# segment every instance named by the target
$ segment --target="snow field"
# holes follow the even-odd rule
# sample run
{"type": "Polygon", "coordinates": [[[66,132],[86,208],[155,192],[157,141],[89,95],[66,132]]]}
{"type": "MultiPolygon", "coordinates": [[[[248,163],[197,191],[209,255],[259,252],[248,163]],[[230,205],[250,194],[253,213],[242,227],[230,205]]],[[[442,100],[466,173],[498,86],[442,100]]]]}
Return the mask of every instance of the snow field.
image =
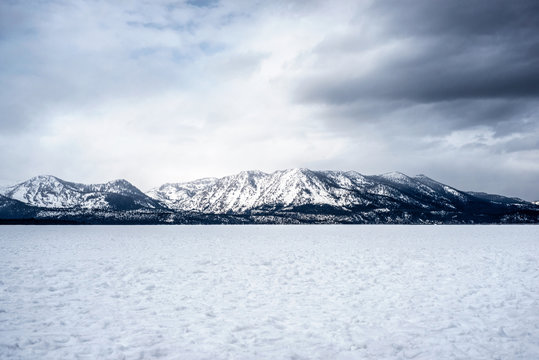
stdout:
{"type": "Polygon", "coordinates": [[[2,226],[0,233],[0,359],[411,359],[539,359],[539,226],[383,226],[2,226]]]}

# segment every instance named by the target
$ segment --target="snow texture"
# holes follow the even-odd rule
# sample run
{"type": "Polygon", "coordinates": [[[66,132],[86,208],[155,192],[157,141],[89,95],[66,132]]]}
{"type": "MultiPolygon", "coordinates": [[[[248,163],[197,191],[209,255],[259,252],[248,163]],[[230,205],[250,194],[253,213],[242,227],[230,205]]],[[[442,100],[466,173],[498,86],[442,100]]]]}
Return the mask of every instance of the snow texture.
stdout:
{"type": "Polygon", "coordinates": [[[454,209],[452,202],[467,202],[468,195],[424,176],[412,178],[397,172],[389,173],[378,176],[365,176],[353,171],[314,171],[307,169],[297,168],[278,171],[269,174],[258,171],[243,171],[238,174],[219,178],[208,178],[185,183],[169,183],[149,191],[146,195],[161,202],[172,209],[219,214],[248,212],[255,209],[279,206],[289,207],[309,205],[327,205],[345,210],[357,206],[369,206],[375,203],[378,208],[396,205],[390,199],[421,207],[428,208],[428,206],[408,195],[412,191],[424,201],[440,203],[445,209],[454,209]]]}
{"type": "Polygon", "coordinates": [[[425,359],[539,359],[539,226],[122,226],[3,226],[0,232],[0,359],[425,359]]]}
{"type": "Polygon", "coordinates": [[[135,204],[141,207],[152,208],[156,207],[155,202],[148,198],[139,190],[127,181],[123,179],[119,179],[102,184],[91,184],[89,185],[64,181],[56,177],[49,175],[40,175],[18,184],[8,187],[0,188],[0,195],[2,195],[22,202],[28,205],[49,208],[71,208],[94,209],[112,209],[110,195],[114,194],[133,198],[135,204]]]}

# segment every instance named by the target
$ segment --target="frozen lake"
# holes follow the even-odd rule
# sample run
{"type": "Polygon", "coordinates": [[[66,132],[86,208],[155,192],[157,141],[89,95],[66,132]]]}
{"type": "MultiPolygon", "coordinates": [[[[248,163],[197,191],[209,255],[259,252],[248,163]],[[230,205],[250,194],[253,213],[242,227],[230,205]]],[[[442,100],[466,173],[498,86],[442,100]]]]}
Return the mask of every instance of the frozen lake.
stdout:
{"type": "Polygon", "coordinates": [[[436,359],[539,359],[539,226],[321,226],[1,226],[0,234],[0,358],[6,359],[436,359]]]}

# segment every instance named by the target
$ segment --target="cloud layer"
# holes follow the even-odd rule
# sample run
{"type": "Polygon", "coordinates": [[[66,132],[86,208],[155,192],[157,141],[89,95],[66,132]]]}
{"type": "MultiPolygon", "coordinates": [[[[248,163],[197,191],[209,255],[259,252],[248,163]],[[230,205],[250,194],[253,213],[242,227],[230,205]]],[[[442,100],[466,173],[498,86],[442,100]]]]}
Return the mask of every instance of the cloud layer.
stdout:
{"type": "Polygon", "coordinates": [[[294,167],[355,170],[368,174],[397,170],[410,174],[423,173],[463,189],[488,191],[539,200],[539,39],[539,6],[536,1],[338,1],[334,2],[306,1],[154,1],[150,2],[58,1],[0,2],[0,79],[3,85],[0,91],[0,161],[4,164],[0,183],[9,184],[43,172],[77,181],[100,182],[123,176],[144,189],[167,182],[223,175],[246,169],[271,170],[294,167]]]}

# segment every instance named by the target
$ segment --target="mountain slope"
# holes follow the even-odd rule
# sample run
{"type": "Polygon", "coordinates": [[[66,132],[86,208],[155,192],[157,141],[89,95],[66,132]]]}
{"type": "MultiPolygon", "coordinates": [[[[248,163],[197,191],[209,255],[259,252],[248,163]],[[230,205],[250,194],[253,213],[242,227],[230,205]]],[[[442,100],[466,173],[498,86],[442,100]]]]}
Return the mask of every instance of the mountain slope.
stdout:
{"type": "Polygon", "coordinates": [[[199,180],[192,183],[166,184],[159,188],[151,190],[148,195],[162,201],[171,208],[182,210],[194,210],[213,213],[245,213],[254,209],[277,209],[287,207],[295,207],[305,205],[318,205],[322,204],[338,207],[342,207],[364,201],[356,196],[350,196],[356,192],[359,185],[365,181],[364,177],[356,173],[351,173],[347,176],[331,172],[319,173],[304,169],[293,169],[291,170],[279,171],[269,174],[257,171],[246,171],[238,174],[217,179],[205,179],[203,182],[199,180]]]}
{"type": "MultiPolygon", "coordinates": [[[[486,193],[482,192],[474,192],[468,191],[467,193],[477,198],[483,199],[492,202],[503,204],[524,205],[529,204],[529,203],[519,198],[513,197],[507,197],[499,195],[486,193]]],[[[531,202],[533,203],[531,204],[539,205],[539,203],[535,204],[535,202],[531,202]]]]}
{"type": "Polygon", "coordinates": [[[199,180],[192,182],[173,184],[166,184],[150,191],[148,195],[166,204],[169,208],[185,211],[197,211],[210,214],[273,215],[287,216],[292,213],[340,216],[347,216],[352,221],[391,221],[391,217],[418,219],[441,218],[486,219],[516,210],[510,206],[524,206],[533,207],[532,203],[502,203],[469,193],[463,192],[422,175],[411,177],[401,173],[390,173],[372,176],[367,176],[351,171],[314,171],[306,169],[290,169],[269,174],[258,171],[248,171],[226,177],[199,180]]]}
{"type": "Polygon", "coordinates": [[[209,179],[203,183],[196,181],[196,186],[191,183],[167,184],[157,189],[150,191],[148,195],[160,200],[171,208],[183,210],[195,210],[214,213],[244,213],[256,210],[292,209],[308,205],[327,206],[343,210],[360,207],[371,208],[398,207],[401,203],[422,207],[422,203],[406,189],[413,187],[417,193],[421,193],[425,196],[434,195],[434,191],[408,177],[395,179],[390,176],[379,176],[367,177],[356,172],[322,171],[313,171],[306,169],[291,169],[268,174],[256,171],[242,172],[238,174],[217,179],[209,179]]]}
{"type": "Polygon", "coordinates": [[[103,184],[94,184],[90,185],[68,182],[50,175],[42,175],[3,189],[2,195],[28,205],[45,208],[66,209],[72,208],[89,209],[126,210],[145,208],[155,209],[160,207],[159,203],[145,194],[125,180],[117,180],[103,184]]]}
{"type": "Polygon", "coordinates": [[[37,211],[34,207],[26,205],[22,202],[0,195],[0,219],[14,219],[29,218],[34,217],[37,211]]]}

